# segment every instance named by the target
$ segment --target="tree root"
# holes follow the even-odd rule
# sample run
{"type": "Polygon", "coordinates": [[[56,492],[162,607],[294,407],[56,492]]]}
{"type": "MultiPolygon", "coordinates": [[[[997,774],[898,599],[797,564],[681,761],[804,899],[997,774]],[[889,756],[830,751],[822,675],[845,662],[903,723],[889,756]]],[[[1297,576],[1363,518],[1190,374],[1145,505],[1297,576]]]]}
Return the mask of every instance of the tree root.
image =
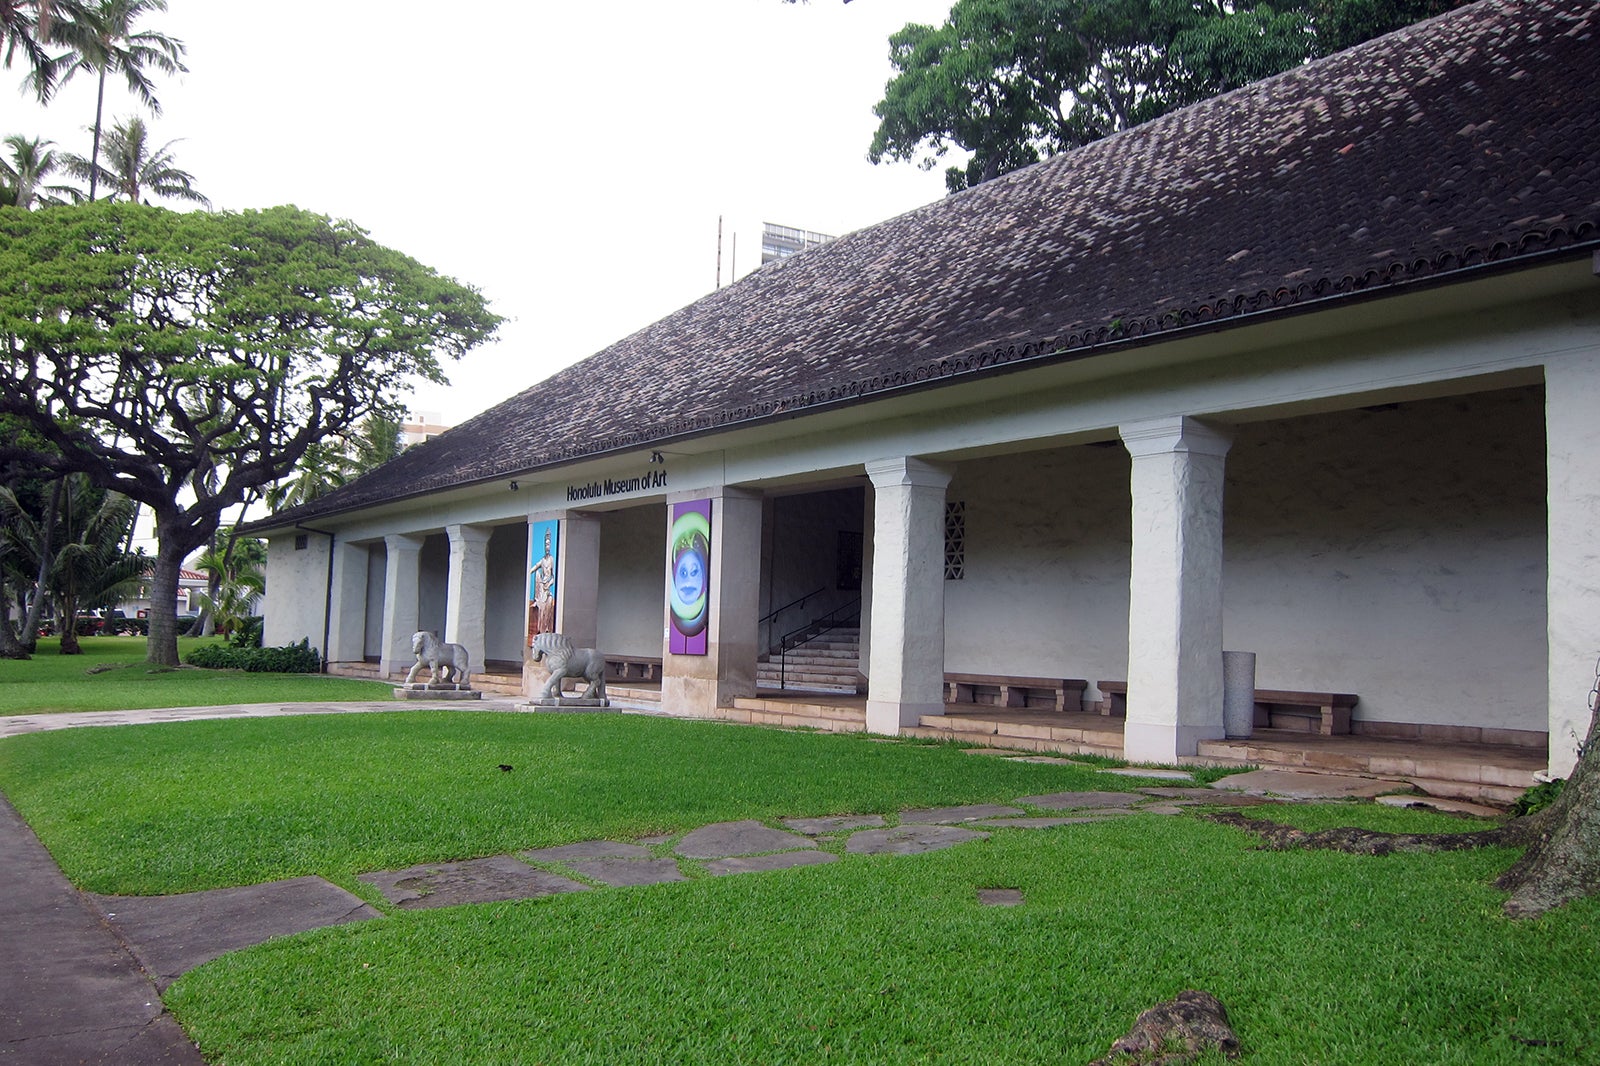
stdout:
{"type": "Polygon", "coordinates": [[[1517,819],[1493,829],[1459,833],[1415,834],[1400,834],[1343,827],[1311,832],[1229,811],[1203,815],[1208,820],[1240,829],[1259,837],[1269,850],[1332,850],[1353,854],[1379,856],[1397,853],[1449,852],[1493,846],[1520,846],[1528,843],[1534,837],[1533,819],[1517,819]]]}

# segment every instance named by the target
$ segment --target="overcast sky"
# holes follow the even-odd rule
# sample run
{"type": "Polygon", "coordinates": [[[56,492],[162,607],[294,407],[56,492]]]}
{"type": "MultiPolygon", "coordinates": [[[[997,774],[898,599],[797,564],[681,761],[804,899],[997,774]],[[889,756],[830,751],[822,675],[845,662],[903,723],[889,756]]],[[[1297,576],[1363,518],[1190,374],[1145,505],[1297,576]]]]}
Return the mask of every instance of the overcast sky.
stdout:
{"type": "MultiPolygon", "coordinates": [[[[604,3],[492,0],[455,8],[412,0],[282,0],[269,6],[205,0],[169,0],[169,10],[139,24],[184,40],[189,72],[159,83],[164,115],[150,120],[157,145],[179,137],[175,157],[218,208],[243,209],[287,203],[359,224],[378,240],[485,292],[507,323],[499,340],[450,367],[453,388],[420,390],[414,404],[459,422],[709,292],[717,281],[717,218],[723,217],[722,281],[757,267],[763,221],[842,235],[929,202],[943,195],[943,175],[906,164],[871,165],[864,156],[877,122],[871,113],[889,76],[887,37],[907,22],[942,23],[951,0],[820,0],[795,6],[775,0],[614,0],[604,3]]],[[[87,155],[94,106],[92,80],[81,76],[42,111],[14,89],[21,71],[0,71],[13,88],[0,94],[0,135],[48,136],[63,149],[87,155]]],[[[137,113],[136,104],[118,84],[106,97],[109,119],[137,113]]]]}

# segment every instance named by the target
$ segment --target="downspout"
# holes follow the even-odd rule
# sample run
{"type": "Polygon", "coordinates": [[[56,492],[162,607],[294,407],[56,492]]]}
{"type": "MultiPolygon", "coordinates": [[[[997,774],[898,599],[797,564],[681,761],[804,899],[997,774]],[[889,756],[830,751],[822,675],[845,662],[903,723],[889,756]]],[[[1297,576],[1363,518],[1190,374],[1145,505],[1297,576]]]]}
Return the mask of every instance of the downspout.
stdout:
{"type": "Polygon", "coordinates": [[[312,533],[326,536],[329,540],[327,572],[325,586],[324,632],[320,651],[321,655],[321,667],[319,673],[327,674],[329,659],[328,652],[331,629],[331,599],[334,563],[334,546],[336,537],[334,532],[312,528],[297,522],[294,527],[312,533]]]}

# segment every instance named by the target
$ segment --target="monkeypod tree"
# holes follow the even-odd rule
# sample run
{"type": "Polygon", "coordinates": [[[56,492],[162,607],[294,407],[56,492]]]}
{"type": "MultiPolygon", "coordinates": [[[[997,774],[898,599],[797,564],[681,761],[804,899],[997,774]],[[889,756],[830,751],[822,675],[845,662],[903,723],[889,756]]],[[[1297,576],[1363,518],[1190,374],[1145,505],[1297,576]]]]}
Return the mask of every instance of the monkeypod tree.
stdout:
{"type": "Polygon", "coordinates": [[[50,473],[77,472],[152,509],[158,546],[153,564],[149,662],[177,666],[175,607],[180,564],[191,552],[209,543],[224,514],[290,472],[311,447],[327,437],[348,435],[366,417],[398,418],[406,391],[416,379],[444,382],[441,359],[455,359],[492,336],[500,321],[479,293],[371,240],[357,226],[289,207],[234,213],[182,213],[131,203],[98,203],[33,212],[0,212],[0,415],[11,415],[35,435],[0,440],[0,457],[50,473]]]}

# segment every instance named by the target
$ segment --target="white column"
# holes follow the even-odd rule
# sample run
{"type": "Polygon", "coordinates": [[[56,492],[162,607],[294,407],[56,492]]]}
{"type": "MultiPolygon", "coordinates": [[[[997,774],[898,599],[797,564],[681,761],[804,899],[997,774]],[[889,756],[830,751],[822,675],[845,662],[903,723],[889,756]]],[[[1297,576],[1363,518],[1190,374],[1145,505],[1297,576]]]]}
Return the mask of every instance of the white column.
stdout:
{"type": "Polygon", "coordinates": [[[1577,745],[1586,735],[1590,719],[1588,697],[1596,679],[1596,661],[1600,654],[1600,481],[1600,352],[1589,350],[1550,363],[1545,366],[1547,517],[1547,651],[1549,747],[1549,773],[1556,777],[1568,777],[1577,762],[1577,745]]]}
{"type": "Polygon", "coordinates": [[[1139,762],[1171,762],[1179,756],[1195,754],[1199,740],[1224,737],[1222,657],[1222,596],[1224,459],[1232,439],[1226,432],[1183,416],[1124,425],[1119,431],[1131,457],[1132,537],[1129,624],[1128,710],[1124,741],[1125,758],[1139,762]]]}
{"type": "Polygon", "coordinates": [[[569,637],[576,647],[597,647],[601,523],[598,516],[580,512],[564,512],[561,516],[562,522],[558,548],[557,631],[569,637]]]}
{"type": "Polygon", "coordinates": [[[870,462],[865,467],[874,489],[872,513],[872,564],[867,715],[867,730],[883,734],[897,734],[903,726],[916,726],[924,714],[943,714],[944,634],[944,502],[952,471],[914,458],[904,457],[870,462]]]}
{"type": "Polygon", "coordinates": [[[369,552],[366,546],[339,542],[334,545],[329,611],[329,629],[327,657],[330,662],[361,662],[364,656],[365,619],[367,595],[367,573],[369,552]]]}
{"type": "Polygon", "coordinates": [[[382,647],[380,674],[385,677],[408,671],[415,658],[411,648],[411,638],[417,630],[419,614],[419,555],[423,542],[423,537],[399,534],[385,536],[386,560],[382,647]]]}
{"type": "MultiPolygon", "coordinates": [[[[755,695],[758,634],[762,504],[761,494],[728,486],[668,495],[667,523],[671,526],[671,504],[708,498],[712,500],[710,598],[707,651],[704,656],[671,654],[663,616],[663,708],[678,715],[707,716],[736,698],[755,695]]],[[[663,604],[670,602],[671,566],[666,566],[663,604]]]]}
{"type": "Polygon", "coordinates": [[[487,591],[487,546],[492,529],[453,523],[445,528],[449,543],[449,555],[446,604],[445,642],[462,644],[468,651],[473,671],[483,671],[486,642],[485,600],[487,591]]]}

